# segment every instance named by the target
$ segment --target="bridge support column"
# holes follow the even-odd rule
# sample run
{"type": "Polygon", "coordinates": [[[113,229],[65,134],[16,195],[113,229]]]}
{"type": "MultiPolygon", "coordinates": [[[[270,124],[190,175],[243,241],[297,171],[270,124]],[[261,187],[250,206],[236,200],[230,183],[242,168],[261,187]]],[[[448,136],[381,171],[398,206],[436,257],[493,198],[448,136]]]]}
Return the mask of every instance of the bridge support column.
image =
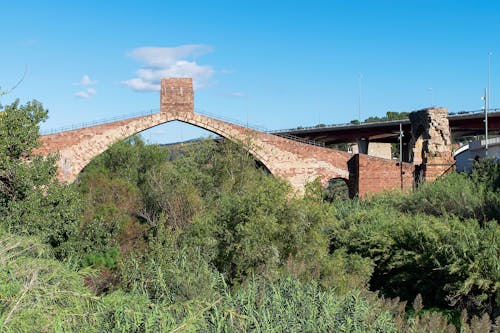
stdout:
{"type": "Polygon", "coordinates": [[[451,138],[448,118],[448,110],[445,108],[431,108],[413,112],[409,115],[411,123],[412,132],[411,147],[413,151],[413,161],[416,166],[415,176],[417,181],[432,181],[450,169],[454,164],[451,146],[451,138]]]}
{"type": "Polygon", "coordinates": [[[368,155],[387,159],[392,159],[392,147],[391,143],[377,142],[370,142],[368,146],[368,155]]]}
{"type": "Polygon", "coordinates": [[[412,155],[410,152],[410,148],[409,150],[410,144],[408,141],[404,141],[403,144],[402,154],[402,158],[403,162],[412,162],[411,157],[412,159],[412,155]]]}
{"type": "Polygon", "coordinates": [[[364,154],[368,154],[369,139],[363,138],[361,139],[357,139],[357,148],[358,148],[356,153],[364,154]]]}
{"type": "Polygon", "coordinates": [[[390,143],[376,142],[370,142],[369,139],[357,139],[357,147],[354,147],[353,152],[382,158],[391,159],[392,157],[392,147],[390,143]]]}

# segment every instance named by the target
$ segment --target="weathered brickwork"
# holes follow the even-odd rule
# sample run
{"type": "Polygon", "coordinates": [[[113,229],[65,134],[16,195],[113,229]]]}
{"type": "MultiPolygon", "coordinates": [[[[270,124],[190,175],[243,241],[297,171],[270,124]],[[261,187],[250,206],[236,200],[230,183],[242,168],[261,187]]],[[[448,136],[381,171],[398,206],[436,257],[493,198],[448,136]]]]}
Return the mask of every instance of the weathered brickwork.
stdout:
{"type": "Polygon", "coordinates": [[[414,171],[414,166],[410,163],[403,163],[402,168],[399,164],[398,160],[389,160],[363,154],[357,154],[349,161],[350,183],[349,189],[351,197],[357,193],[360,197],[370,193],[376,193],[389,190],[397,189],[401,189],[405,191],[413,189],[414,171]]]}
{"type": "MultiPolygon", "coordinates": [[[[59,172],[58,177],[60,181],[73,182],[83,168],[94,158],[106,150],[111,144],[152,127],[175,120],[201,127],[228,139],[242,144],[253,156],[264,164],[273,175],[287,179],[298,192],[303,191],[305,184],[319,177],[323,184],[334,178],[345,178],[354,193],[364,196],[368,192],[376,192],[401,187],[401,178],[400,167],[392,160],[349,153],[310,145],[294,141],[270,134],[257,131],[216,119],[194,113],[194,99],[191,79],[163,79],[160,99],[161,109],[160,113],[44,136],[40,138],[42,145],[37,152],[45,155],[58,152],[60,157],[58,164],[59,172]]],[[[404,164],[404,189],[411,188],[412,170],[410,165],[404,164]]]]}
{"type": "Polygon", "coordinates": [[[416,166],[417,172],[417,180],[427,182],[434,180],[448,170],[454,163],[451,141],[451,136],[448,118],[448,110],[445,108],[430,108],[412,112],[409,116],[411,122],[412,134],[412,138],[410,143],[413,148],[413,161],[416,166]]]}
{"type": "Polygon", "coordinates": [[[162,113],[176,115],[180,115],[184,113],[192,113],[194,104],[194,93],[192,87],[192,79],[188,78],[168,78],[162,79],[160,99],[160,108],[162,113]]]}
{"type": "Polygon", "coordinates": [[[135,118],[41,137],[42,146],[37,152],[45,155],[56,152],[60,153],[59,166],[59,179],[63,181],[72,182],[86,165],[96,156],[108,149],[111,144],[162,123],[176,120],[204,128],[226,138],[243,144],[250,152],[254,156],[264,164],[272,174],[289,180],[293,187],[300,189],[308,182],[319,176],[324,184],[331,178],[348,178],[347,161],[353,156],[351,154],[305,144],[269,134],[256,131],[215,119],[192,113],[173,114],[160,113],[152,115],[135,118]]]}

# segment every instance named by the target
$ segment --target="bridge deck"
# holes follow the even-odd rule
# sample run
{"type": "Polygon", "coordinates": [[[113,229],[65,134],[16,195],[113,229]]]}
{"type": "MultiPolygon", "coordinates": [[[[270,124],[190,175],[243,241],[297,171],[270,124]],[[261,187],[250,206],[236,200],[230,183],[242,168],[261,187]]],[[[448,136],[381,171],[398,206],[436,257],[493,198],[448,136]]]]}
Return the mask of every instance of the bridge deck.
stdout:
{"type": "MultiPolygon", "coordinates": [[[[276,133],[288,134],[307,139],[325,143],[325,145],[354,142],[357,139],[366,138],[372,141],[383,142],[398,142],[399,132],[399,126],[401,123],[405,134],[404,140],[408,141],[411,135],[406,135],[411,132],[410,120],[400,120],[354,124],[348,124],[320,127],[300,129],[293,129],[278,131],[276,133]]],[[[453,138],[458,138],[468,136],[480,135],[484,133],[484,113],[470,113],[466,114],[455,114],[448,117],[453,138]]],[[[489,113],[488,120],[490,135],[500,135],[500,111],[496,110],[489,113]]]]}

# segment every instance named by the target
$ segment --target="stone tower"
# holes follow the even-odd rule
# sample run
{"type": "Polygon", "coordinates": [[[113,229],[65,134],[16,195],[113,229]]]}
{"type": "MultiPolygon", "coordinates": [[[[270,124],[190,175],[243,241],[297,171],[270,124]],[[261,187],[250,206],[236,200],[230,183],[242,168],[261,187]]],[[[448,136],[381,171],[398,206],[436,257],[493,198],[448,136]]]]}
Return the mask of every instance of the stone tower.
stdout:
{"type": "Polygon", "coordinates": [[[194,110],[194,96],[192,80],[191,78],[162,78],[161,82],[160,107],[161,113],[165,113],[173,115],[193,114],[194,110]]]}

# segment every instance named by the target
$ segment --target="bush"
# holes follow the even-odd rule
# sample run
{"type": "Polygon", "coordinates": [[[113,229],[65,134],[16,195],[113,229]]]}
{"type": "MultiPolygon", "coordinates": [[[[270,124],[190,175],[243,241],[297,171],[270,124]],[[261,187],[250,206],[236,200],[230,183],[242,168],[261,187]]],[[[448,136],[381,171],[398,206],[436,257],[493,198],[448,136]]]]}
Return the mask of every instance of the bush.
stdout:
{"type": "Polygon", "coordinates": [[[83,267],[93,266],[98,267],[104,267],[109,269],[113,269],[117,267],[118,262],[119,258],[119,253],[117,248],[111,248],[103,253],[96,252],[86,255],[83,261],[83,267]]]}
{"type": "Polygon", "coordinates": [[[92,313],[97,299],[83,286],[83,279],[87,271],[76,272],[69,269],[60,262],[53,259],[50,249],[32,237],[22,237],[0,232],[0,331],[50,332],[66,330],[75,331],[85,330],[86,323],[92,323],[92,313]]]}
{"type": "Polygon", "coordinates": [[[403,212],[410,213],[422,213],[437,216],[441,216],[454,215],[463,219],[474,218],[483,220],[485,214],[484,209],[484,205],[483,190],[467,175],[456,173],[453,173],[432,183],[426,183],[410,194],[401,198],[401,202],[398,206],[403,212]]]}
{"type": "Polygon", "coordinates": [[[352,212],[350,216],[341,221],[333,232],[332,249],[345,248],[348,253],[355,253],[373,260],[375,268],[371,281],[371,288],[375,290],[379,289],[387,295],[394,297],[398,296],[406,300],[411,300],[419,293],[428,301],[429,305],[443,307],[454,305],[476,313],[486,311],[493,315],[498,306],[500,272],[497,261],[497,250],[500,245],[500,228],[496,222],[487,222],[482,225],[477,221],[472,219],[463,221],[456,217],[441,218],[425,215],[407,215],[383,206],[377,206],[370,208],[352,212]]]}

